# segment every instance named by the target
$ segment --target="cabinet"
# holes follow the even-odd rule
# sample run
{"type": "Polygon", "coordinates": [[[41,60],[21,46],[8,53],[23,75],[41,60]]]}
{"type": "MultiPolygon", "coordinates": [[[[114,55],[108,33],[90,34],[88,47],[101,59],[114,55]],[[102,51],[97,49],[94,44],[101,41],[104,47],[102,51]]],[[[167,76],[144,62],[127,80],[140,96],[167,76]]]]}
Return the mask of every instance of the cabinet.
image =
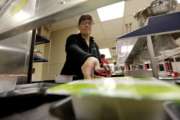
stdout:
{"type": "MultiPolygon", "coordinates": [[[[43,56],[40,50],[36,50],[38,51],[34,51],[33,56],[33,62],[48,62],[48,59],[43,56]]],[[[51,42],[47,39],[47,38],[41,35],[37,34],[36,35],[36,39],[35,44],[36,46],[39,45],[51,42]]]]}
{"type": "Polygon", "coordinates": [[[37,81],[41,81],[43,80],[42,75],[43,77],[43,69],[44,63],[45,65],[48,61],[48,57],[50,56],[47,55],[45,50],[46,46],[49,46],[50,42],[49,38],[50,34],[49,30],[45,27],[41,27],[33,31],[34,36],[32,42],[31,50],[30,55],[31,56],[30,61],[31,59],[30,63],[30,67],[29,72],[30,70],[29,74],[30,78],[29,76],[28,82],[37,81]]]}

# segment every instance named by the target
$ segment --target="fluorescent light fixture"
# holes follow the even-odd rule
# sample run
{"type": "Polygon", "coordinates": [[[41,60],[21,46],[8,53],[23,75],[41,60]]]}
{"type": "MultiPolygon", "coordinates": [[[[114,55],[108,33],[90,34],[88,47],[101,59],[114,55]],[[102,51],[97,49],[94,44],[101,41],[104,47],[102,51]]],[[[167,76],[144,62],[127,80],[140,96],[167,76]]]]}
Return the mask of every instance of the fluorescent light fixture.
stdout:
{"type": "Polygon", "coordinates": [[[15,14],[14,18],[15,20],[20,22],[21,21],[25,20],[31,17],[31,15],[30,14],[26,12],[21,10],[21,11],[16,14],[15,14]]]}
{"type": "Polygon", "coordinates": [[[178,3],[180,3],[180,0],[177,0],[178,3]]]}
{"type": "Polygon", "coordinates": [[[110,51],[110,49],[108,48],[104,48],[99,50],[100,52],[100,54],[104,54],[106,59],[110,59],[112,57],[110,51]]]}
{"type": "Polygon", "coordinates": [[[99,16],[101,21],[103,22],[104,21],[113,20],[114,19],[123,17],[124,15],[125,1],[123,1],[113,4],[103,7],[97,9],[97,12],[99,16]]]}

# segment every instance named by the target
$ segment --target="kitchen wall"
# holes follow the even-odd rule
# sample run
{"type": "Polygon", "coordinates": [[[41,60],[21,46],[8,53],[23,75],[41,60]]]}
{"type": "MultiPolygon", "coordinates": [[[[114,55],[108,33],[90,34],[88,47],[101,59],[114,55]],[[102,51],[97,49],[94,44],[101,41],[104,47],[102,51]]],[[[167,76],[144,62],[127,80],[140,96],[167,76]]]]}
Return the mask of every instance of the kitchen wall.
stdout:
{"type": "MultiPolygon", "coordinates": [[[[96,41],[100,48],[111,48],[116,46],[116,37],[124,34],[138,28],[138,26],[137,22],[133,17],[136,12],[145,8],[150,4],[152,0],[127,0],[125,4],[125,10],[124,17],[104,22],[100,22],[99,18],[97,14],[96,10],[88,12],[91,14],[95,20],[95,24],[93,26],[92,36],[94,36],[96,41]]],[[[72,26],[68,26],[67,28],[60,29],[56,29],[51,32],[51,37],[50,35],[51,42],[49,46],[46,50],[46,54],[47,52],[49,57],[49,62],[42,68],[41,75],[42,75],[41,79],[54,79],[56,75],[58,75],[60,72],[63,66],[65,59],[65,45],[66,39],[70,34],[74,33],[78,33],[78,30],[76,25],[72,24],[72,26]]],[[[73,22],[77,23],[77,19],[73,22]]],[[[117,12],[119,11],[114,11],[117,12]]]]}

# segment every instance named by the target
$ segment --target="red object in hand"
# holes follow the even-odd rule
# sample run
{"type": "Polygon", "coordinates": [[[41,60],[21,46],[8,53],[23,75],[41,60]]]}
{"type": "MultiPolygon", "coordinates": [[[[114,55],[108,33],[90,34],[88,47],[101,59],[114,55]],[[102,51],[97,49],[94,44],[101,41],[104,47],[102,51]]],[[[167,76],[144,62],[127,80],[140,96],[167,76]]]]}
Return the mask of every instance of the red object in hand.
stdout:
{"type": "Polygon", "coordinates": [[[179,73],[178,75],[178,72],[172,72],[171,76],[172,74],[172,77],[176,77],[174,78],[178,77],[179,73]]]}
{"type": "Polygon", "coordinates": [[[97,70],[95,71],[95,75],[100,76],[106,77],[110,77],[111,75],[111,71],[108,71],[104,69],[105,70],[97,70]]]}

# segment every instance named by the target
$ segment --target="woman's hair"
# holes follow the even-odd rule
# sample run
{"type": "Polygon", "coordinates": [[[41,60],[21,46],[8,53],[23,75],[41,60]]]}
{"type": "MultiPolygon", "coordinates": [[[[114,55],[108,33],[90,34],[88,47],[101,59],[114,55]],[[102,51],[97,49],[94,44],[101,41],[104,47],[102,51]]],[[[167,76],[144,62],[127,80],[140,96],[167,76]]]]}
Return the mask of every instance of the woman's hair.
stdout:
{"type": "Polygon", "coordinates": [[[93,19],[91,15],[87,14],[83,15],[79,18],[78,25],[80,25],[82,21],[89,20],[92,22],[93,22],[93,19]]]}

